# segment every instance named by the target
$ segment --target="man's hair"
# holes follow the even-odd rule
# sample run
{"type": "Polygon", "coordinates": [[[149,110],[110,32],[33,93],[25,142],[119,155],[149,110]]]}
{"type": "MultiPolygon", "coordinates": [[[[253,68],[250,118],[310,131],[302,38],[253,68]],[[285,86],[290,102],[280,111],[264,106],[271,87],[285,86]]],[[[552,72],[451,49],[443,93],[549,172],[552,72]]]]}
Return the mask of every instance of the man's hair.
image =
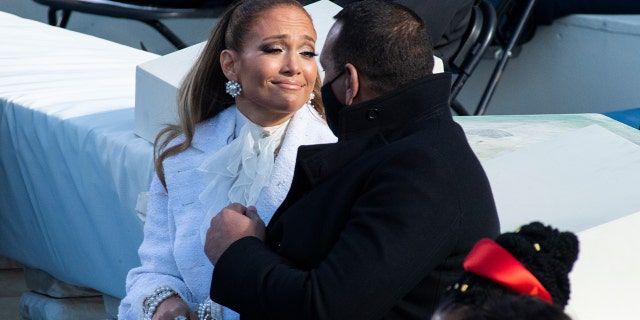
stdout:
{"type": "Polygon", "coordinates": [[[373,90],[382,93],[392,90],[403,84],[423,77],[432,73],[434,63],[431,40],[420,17],[409,9],[399,4],[375,0],[366,0],[349,4],[334,17],[342,26],[334,44],[332,52],[335,70],[339,71],[348,63],[354,64],[357,70],[369,79],[373,90]]]}

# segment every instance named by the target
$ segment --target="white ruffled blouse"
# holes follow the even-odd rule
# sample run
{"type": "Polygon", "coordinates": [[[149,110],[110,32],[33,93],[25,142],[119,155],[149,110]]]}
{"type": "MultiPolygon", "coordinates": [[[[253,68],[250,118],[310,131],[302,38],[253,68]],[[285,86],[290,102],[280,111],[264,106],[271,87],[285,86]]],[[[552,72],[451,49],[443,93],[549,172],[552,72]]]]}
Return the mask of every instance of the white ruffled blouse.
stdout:
{"type": "Polygon", "coordinates": [[[271,127],[262,127],[255,124],[245,117],[241,112],[236,109],[236,124],[234,132],[235,139],[226,146],[222,148],[205,160],[199,168],[202,172],[207,186],[204,191],[198,197],[207,213],[200,229],[202,243],[204,244],[206,233],[210,225],[210,220],[223,208],[229,204],[236,202],[246,206],[255,205],[262,190],[268,183],[277,153],[284,137],[289,120],[279,125],[271,127]]]}

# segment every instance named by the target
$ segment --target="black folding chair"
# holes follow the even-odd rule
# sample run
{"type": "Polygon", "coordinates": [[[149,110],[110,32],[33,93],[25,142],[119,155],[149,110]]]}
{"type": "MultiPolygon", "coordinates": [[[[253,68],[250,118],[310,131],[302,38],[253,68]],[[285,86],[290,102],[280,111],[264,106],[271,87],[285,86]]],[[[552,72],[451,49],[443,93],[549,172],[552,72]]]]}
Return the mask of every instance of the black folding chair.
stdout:
{"type": "MultiPolygon", "coordinates": [[[[471,115],[468,111],[455,99],[484,54],[490,43],[499,47],[496,65],[475,110],[473,115],[485,115],[489,103],[502,76],[514,48],[518,42],[523,40],[522,36],[526,23],[531,15],[536,0],[503,0],[496,9],[486,0],[481,0],[475,5],[469,28],[461,47],[450,63],[451,70],[457,75],[452,85],[450,104],[455,113],[459,115],[471,115]]],[[[527,33],[527,41],[533,33],[527,33]]]]}
{"type": "Polygon", "coordinates": [[[494,7],[486,0],[480,0],[474,6],[469,26],[458,50],[450,60],[449,65],[452,72],[456,75],[453,82],[450,97],[450,104],[452,109],[459,115],[469,115],[465,108],[455,99],[466,82],[477,66],[494,37],[497,24],[497,20],[494,7]]]}
{"type": "MultiPolygon", "coordinates": [[[[181,39],[164,24],[159,20],[168,19],[211,18],[219,17],[227,6],[227,0],[216,5],[200,5],[191,7],[179,6],[174,7],[153,5],[145,5],[144,1],[136,0],[127,1],[127,0],[114,1],[108,0],[33,0],[36,2],[49,7],[48,16],[48,24],[65,28],[73,11],[118,18],[137,20],[147,24],[155,29],[178,49],[182,49],[188,46],[181,39]]],[[[147,1],[151,4],[155,1],[147,1]]]]}

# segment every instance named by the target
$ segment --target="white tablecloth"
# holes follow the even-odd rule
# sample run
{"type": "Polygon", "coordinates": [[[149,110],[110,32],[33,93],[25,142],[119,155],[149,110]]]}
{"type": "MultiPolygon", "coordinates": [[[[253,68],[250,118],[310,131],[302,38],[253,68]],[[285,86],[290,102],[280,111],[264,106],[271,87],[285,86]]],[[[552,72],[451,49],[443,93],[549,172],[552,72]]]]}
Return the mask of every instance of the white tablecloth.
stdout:
{"type": "Polygon", "coordinates": [[[135,66],[158,56],[100,39],[0,12],[0,255],[12,258],[30,267],[44,270],[59,279],[73,284],[92,288],[116,297],[124,296],[124,279],[129,269],[139,263],[137,248],[142,240],[142,225],[135,213],[137,195],[148,188],[152,172],[152,145],[133,134],[135,77],[135,66]]]}

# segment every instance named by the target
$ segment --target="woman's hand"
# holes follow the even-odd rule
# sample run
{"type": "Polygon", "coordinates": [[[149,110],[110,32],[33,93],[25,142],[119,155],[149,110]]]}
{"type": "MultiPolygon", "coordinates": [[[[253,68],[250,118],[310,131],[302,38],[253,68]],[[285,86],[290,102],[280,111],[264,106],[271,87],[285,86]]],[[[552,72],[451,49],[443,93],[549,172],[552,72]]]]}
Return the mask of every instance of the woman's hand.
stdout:
{"type": "Polygon", "coordinates": [[[171,296],[160,303],[157,307],[156,311],[153,316],[151,320],[174,320],[178,316],[183,316],[190,320],[198,320],[197,314],[191,310],[187,303],[178,296],[171,296]]]}

